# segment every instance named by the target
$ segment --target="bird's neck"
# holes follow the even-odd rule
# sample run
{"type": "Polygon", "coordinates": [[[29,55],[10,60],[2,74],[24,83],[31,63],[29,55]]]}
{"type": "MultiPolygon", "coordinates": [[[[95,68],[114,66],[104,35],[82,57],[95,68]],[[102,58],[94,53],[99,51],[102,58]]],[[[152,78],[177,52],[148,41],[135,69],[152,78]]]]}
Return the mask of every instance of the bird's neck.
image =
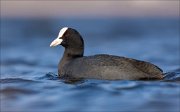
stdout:
{"type": "Polygon", "coordinates": [[[80,49],[70,49],[66,48],[63,55],[62,59],[60,61],[59,66],[60,68],[64,67],[64,65],[68,64],[68,63],[77,58],[83,57],[84,52],[84,48],[80,49]]]}
{"type": "Polygon", "coordinates": [[[81,57],[83,57],[84,52],[84,48],[79,49],[71,48],[72,49],[68,48],[65,48],[64,54],[63,55],[63,59],[69,60],[81,57]]]}

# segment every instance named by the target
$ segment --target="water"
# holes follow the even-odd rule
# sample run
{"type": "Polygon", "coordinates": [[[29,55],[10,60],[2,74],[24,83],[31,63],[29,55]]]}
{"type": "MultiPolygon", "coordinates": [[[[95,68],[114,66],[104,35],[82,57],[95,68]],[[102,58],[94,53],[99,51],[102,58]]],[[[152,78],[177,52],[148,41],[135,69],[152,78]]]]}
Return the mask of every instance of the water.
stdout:
{"type": "Polygon", "coordinates": [[[129,19],[125,18],[123,19],[28,19],[2,19],[1,24],[1,77],[0,81],[1,87],[0,89],[1,111],[72,111],[139,111],[174,112],[180,111],[180,69],[179,64],[180,60],[179,55],[179,19],[160,19],[155,18],[147,19],[129,19]],[[67,81],[58,78],[57,73],[57,65],[63,53],[64,49],[62,47],[48,48],[51,41],[56,38],[60,29],[65,26],[73,27],[78,30],[83,36],[85,43],[85,55],[104,54],[108,54],[119,55],[148,61],[157,65],[164,70],[165,75],[165,79],[160,81],[131,81],[125,80],[119,81],[97,80],[88,79],[75,82],[67,81]]]}

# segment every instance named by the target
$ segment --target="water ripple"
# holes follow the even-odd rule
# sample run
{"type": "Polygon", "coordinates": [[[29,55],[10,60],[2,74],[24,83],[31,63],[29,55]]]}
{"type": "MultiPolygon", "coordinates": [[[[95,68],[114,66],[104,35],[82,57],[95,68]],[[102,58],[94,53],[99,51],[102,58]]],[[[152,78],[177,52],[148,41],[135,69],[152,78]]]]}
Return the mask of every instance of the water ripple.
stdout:
{"type": "Polygon", "coordinates": [[[38,77],[37,79],[42,80],[44,79],[49,80],[59,80],[59,78],[57,74],[50,72],[48,73],[47,73],[43,76],[42,77],[38,77]]]}
{"type": "Polygon", "coordinates": [[[1,89],[0,92],[1,94],[8,95],[22,94],[34,94],[38,92],[31,89],[15,88],[11,87],[6,87],[8,88],[1,89]]]}
{"type": "Polygon", "coordinates": [[[6,78],[4,79],[0,79],[0,83],[3,83],[1,84],[6,83],[37,83],[38,81],[31,80],[27,79],[17,78],[6,78]]]}

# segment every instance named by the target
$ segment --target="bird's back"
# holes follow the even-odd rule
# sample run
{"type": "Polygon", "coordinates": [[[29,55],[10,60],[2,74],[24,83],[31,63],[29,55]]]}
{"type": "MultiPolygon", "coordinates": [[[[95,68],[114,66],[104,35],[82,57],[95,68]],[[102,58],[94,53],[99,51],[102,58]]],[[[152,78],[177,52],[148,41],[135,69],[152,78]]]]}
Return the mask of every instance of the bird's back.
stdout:
{"type": "Polygon", "coordinates": [[[162,70],[156,66],[148,62],[141,61],[133,59],[117,56],[102,54],[101,55],[87,56],[75,59],[70,62],[65,66],[62,68],[60,69],[64,69],[63,75],[65,75],[69,77],[82,78],[105,79],[112,80],[124,79],[127,80],[148,79],[161,79],[162,77],[162,70]]]}

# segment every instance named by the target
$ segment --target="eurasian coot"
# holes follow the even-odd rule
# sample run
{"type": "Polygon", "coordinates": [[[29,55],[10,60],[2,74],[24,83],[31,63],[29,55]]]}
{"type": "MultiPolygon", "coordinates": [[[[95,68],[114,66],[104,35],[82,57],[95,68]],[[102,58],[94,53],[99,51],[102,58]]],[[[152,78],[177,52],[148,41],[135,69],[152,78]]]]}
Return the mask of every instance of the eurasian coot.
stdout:
{"type": "Polygon", "coordinates": [[[51,47],[59,45],[62,45],[65,49],[63,56],[59,63],[58,70],[58,75],[61,77],[71,78],[82,79],[96,79],[117,80],[129,80],[154,79],[162,79],[163,77],[163,71],[158,67],[148,62],[128,58],[124,57],[116,56],[105,54],[100,54],[92,56],[84,56],[84,42],[81,36],[76,30],[72,28],[65,27],[60,30],[58,37],[50,44],[50,48],[51,47]]]}

